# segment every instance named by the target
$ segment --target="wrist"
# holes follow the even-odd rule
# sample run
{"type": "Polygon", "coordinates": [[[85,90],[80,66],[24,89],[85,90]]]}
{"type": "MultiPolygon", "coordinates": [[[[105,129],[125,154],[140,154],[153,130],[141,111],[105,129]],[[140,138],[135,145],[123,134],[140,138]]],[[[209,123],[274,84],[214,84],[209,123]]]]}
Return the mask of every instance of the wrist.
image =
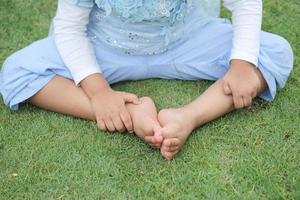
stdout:
{"type": "Polygon", "coordinates": [[[238,59],[232,59],[230,63],[231,67],[234,66],[241,66],[255,68],[257,67],[252,63],[244,60],[238,59]]]}
{"type": "Polygon", "coordinates": [[[105,80],[101,74],[94,74],[87,77],[81,82],[81,86],[90,99],[97,95],[98,94],[105,92],[113,91],[112,90],[110,86],[106,80],[105,80]]]}

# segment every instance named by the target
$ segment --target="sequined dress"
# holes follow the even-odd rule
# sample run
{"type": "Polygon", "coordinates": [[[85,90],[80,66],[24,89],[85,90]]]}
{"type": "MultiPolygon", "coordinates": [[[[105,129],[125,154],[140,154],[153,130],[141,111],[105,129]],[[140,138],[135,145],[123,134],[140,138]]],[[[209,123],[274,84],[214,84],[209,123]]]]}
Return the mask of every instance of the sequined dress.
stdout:
{"type": "Polygon", "coordinates": [[[93,8],[90,15],[90,20],[88,26],[88,35],[94,44],[98,42],[104,43],[113,48],[119,49],[127,54],[155,54],[163,52],[167,50],[171,44],[188,37],[189,33],[195,28],[202,23],[204,18],[215,17],[219,16],[220,0],[93,0],[93,8]]]}

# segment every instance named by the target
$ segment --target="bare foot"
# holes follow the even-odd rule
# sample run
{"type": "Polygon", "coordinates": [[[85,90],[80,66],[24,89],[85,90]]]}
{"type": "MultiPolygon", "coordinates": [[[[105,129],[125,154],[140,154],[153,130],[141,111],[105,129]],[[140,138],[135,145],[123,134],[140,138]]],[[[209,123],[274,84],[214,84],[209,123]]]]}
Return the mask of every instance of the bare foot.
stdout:
{"type": "Polygon", "coordinates": [[[127,108],[130,113],[133,123],[134,131],[136,135],[144,141],[146,142],[154,148],[160,148],[162,144],[163,138],[161,135],[161,127],[158,121],[157,116],[157,111],[154,103],[152,99],[148,97],[144,97],[140,99],[142,103],[138,105],[131,104],[127,104],[127,108]]]}
{"type": "Polygon", "coordinates": [[[178,109],[165,109],[160,111],[158,117],[159,121],[163,128],[162,127],[161,133],[164,139],[162,144],[161,151],[162,156],[168,160],[171,160],[180,150],[193,130],[196,126],[195,118],[184,108],[180,108],[178,109]]]}

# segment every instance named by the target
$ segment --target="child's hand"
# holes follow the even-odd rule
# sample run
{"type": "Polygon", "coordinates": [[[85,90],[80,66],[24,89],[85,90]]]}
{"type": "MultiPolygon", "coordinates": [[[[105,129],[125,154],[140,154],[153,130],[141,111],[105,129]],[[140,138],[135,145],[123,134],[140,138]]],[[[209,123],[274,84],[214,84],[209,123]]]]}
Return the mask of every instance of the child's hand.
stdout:
{"type": "Polygon", "coordinates": [[[97,122],[97,126],[103,131],[107,131],[107,130],[111,132],[116,131],[123,132],[126,128],[129,132],[133,132],[133,126],[130,114],[125,106],[126,103],[130,103],[139,104],[140,102],[137,96],[133,94],[123,92],[119,92],[115,91],[110,88],[106,88],[108,89],[103,90],[99,93],[95,94],[91,99],[92,106],[94,111],[97,122]]]}
{"type": "Polygon", "coordinates": [[[260,81],[257,75],[255,70],[255,66],[248,62],[241,60],[232,60],[231,65],[229,70],[223,78],[222,80],[224,93],[227,95],[232,95],[234,104],[234,107],[237,109],[249,106],[252,104],[252,99],[257,96],[257,94],[260,88],[260,81]]]}
{"type": "Polygon", "coordinates": [[[130,103],[139,104],[140,102],[137,96],[133,94],[122,92],[117,92],[112,90],[108,83],[102,75],[96,73],[87,77],[81,81],[81,86],[86,94],[90,99],[97,123],[97,126],[102,130],[111,132],[116,131],[123,132],[126,128],[129,132],[133,132],[133,127],[131,117],[125,106],[126,103],[130,103]]]}

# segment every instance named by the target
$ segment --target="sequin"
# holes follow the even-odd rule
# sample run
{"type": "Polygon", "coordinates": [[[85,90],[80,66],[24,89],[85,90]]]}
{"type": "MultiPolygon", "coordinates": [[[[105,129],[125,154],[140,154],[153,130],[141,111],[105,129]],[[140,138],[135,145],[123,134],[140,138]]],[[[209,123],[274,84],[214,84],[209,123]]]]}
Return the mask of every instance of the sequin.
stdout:
{"type": "MultiPolygon", "coordinates": [[[[170,45],[181,39],[184,39],[203,18],[212,17],[212,12],[205,12],[205,9],[214,2],[219,1],[220,0],[81,0],[84,1],[92,1],[95,3],[90,16],[91,20],[88,26],[88,34],[92,42],[102,42],[114,48],[118,48],[126,54],[158,54],[167,50],[170,45]]],[[[214,7],[214,10],[219,10],[219,5],[214,7]]]]}

